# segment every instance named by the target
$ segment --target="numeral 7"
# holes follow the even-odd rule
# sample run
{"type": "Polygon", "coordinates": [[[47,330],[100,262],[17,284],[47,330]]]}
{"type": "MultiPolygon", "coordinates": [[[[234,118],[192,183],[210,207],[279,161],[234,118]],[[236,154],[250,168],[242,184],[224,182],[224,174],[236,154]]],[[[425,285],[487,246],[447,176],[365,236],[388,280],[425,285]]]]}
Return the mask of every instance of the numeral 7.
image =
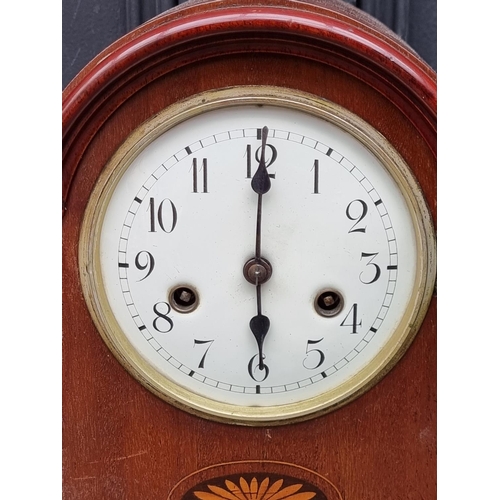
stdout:
{"type": "Polygon", "coordinates": [[[204,368],[205,360],[206,357],[208,352],[214,341],[215,340],[199,340],[195,339],[194,342],[194,346],[198,345],[209,344],[204,353],[202,357],[198,366],[198,368],[204,368]]]}

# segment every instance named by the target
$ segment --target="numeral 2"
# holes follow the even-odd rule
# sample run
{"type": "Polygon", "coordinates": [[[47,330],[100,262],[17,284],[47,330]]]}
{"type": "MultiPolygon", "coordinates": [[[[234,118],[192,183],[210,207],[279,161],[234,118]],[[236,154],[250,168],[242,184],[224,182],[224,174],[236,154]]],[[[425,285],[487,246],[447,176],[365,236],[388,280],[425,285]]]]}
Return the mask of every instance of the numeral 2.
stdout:
{"type": "Polygon", "coordinates": [[[350,233],[355,232],[359,232],[366,233],[366,226],[362,227],[355,227],[366,217],[368,210],[368,206],[362,199],[358,199],[353,201],[347,206],[346,213],[347,218],[351,220],[356,221],[355,223],[348,232],[350,233]],[[359,203],[361,206],[361,213],[358,215],[356,215],[356,210],[353,206],[354,204],[358,205],[359,203]],[[351,212],[355,212],[354,214],[351,212]]]}

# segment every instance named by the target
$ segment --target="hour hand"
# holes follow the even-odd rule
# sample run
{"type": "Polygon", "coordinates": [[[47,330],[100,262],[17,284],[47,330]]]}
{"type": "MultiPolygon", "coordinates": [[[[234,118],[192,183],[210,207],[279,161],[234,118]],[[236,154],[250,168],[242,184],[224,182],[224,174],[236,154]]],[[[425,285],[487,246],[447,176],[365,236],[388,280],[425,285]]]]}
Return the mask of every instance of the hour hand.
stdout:
{"type": "Polygon", "coordinates": [[[270,326],[270,321],[268,317],[259,313],[250,320],[250,328],[257,342],[259,354],[259,369],[262,370],[264,369],[264,364],[263,345],[265,336],[266,336],[270,326]]]}

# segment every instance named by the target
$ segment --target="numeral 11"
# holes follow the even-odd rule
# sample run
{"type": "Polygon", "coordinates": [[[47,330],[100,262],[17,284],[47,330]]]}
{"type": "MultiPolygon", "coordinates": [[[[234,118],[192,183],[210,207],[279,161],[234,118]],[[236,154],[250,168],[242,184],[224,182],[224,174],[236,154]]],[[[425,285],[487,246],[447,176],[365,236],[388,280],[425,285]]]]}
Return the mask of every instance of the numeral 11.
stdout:
{"type": "MultiPolygon", "coordinates": [[[[208,176],[207,159],[203,157],[202,164],[203,190],[201,191],[204,193],[208,193],[208,176]]],[[[198,165],[197,158],[194,158],[192,166],[193,174],[193,192],[198,194],[198,165]]]]}

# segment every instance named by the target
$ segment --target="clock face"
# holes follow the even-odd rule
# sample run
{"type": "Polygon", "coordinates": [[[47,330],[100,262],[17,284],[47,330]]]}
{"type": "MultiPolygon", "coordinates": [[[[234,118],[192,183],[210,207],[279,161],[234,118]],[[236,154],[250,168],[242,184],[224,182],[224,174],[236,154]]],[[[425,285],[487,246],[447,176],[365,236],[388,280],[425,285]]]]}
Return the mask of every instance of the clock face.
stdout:
{"type": "Polygon", "coordinates": [[[304,94],[281,89],[251,87],[225,90],[199,96],[166,110],[132,134],[111,161],[95,189],[86,214],[80,245],[80,268],[87,302],[102,336],[128,370],[155,393],[173,403],[210,418],[249,424],[295,421],[340,406],[373,385],[401,355],[417,331],[432,291],[434,247],[430,218],[418,188],[403,161],[383,137],[361,120],[339,107],[304,94]]]}

